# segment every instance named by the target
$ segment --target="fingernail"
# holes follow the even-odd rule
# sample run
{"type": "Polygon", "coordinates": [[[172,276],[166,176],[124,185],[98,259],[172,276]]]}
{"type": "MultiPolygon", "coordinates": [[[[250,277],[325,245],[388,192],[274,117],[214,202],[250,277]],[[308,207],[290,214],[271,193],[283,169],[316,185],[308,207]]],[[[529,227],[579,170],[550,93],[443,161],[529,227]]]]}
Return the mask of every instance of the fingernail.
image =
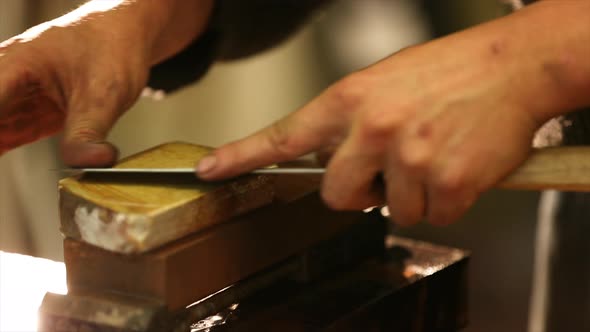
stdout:
{"type": "Polygon", "coordinates": [[[217,162],[217,158],[213,155],[209,155],[201,159],[197,167],[197,173],[202,175],[207,173],[211,171],[215,167],[217,162]]]}

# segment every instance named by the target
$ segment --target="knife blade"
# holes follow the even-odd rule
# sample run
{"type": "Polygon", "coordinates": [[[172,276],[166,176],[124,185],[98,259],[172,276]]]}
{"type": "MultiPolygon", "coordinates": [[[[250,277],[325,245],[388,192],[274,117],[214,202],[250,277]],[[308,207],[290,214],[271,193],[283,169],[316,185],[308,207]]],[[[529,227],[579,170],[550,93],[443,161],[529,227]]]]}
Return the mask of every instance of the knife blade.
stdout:
{"type": "MultiPolygon", "coordinates": [[[[126,173],[147,173],[170,174],[195,174],[195,168],[67,168],[60,170],[66,173],[119,173],[117,174],[126,173]]],[[[249,172],[249,174],[325,174],[325,168],[317,167],[275,167],[273,168],[260,168],[249,172]]]]}
{"type": "MultiPolygon", "coordinates": [[[[590,146],[574,146],[572,147],[557,147],[534,149],[528,160],[500,182],[497,187],[505,189],[522,190],[545,190],[549,189],[565,191],[590,192],[590,146]]],[[[280,164],[276,167],[261,168],[250,172],[254,174],[323,174],[326,170],[313,163],[297,161],[280,164]]],[[[61,171],[77,173],[87,172],[118,173],[177,173],[194,174],[194,168],[68,168],[61,171]]]]}

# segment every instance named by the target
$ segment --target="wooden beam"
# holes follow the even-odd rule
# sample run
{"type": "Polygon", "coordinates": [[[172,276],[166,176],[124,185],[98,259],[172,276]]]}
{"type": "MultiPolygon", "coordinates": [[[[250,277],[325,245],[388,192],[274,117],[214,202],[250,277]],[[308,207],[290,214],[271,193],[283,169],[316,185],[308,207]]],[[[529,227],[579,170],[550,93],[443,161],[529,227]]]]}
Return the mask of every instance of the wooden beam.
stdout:
{"type": "Polygon", "coordinates": [[[590,147],[577,146],[575,147],[564,147],[546,148],[535,150],[526,162],[503,181],[498,187],[506,189],[529,190],[544,190],[551,189],[567,191],[582,191],[586,192],[590,191],[590,147]]]}

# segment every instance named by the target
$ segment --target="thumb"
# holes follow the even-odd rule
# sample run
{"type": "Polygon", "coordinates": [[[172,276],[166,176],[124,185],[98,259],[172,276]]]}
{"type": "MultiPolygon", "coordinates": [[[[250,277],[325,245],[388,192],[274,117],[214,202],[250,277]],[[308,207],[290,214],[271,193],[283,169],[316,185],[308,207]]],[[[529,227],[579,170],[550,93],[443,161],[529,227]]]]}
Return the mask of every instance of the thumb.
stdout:
{"type": "Polygon", "coordinates": [[[219,148],[210,155],[202,159],[197,166],[196,172],[199,177],[206,180],[217,180],[236,176],[256,168],[270,165],[279,162],[288,161],[317,150],[321,147],[332,143],[336,137],[341,136],[344,123],[342,117],[330,116],[330,110],[318,100],[278,121],[268,127],[245,138],[228,144],[219,148]]]}
{"type": "Polygon", "coordinates": [[[89,166],[100,167],[113,165],[117,161],[118,151],[114,146],[106,141],[107,135],[122,112],[117,105],[110,105],[107,107],[100,107],[101,102],[91,106],[82,105],[70,109],[66,118],[63,137],[61,143],[61,151],[63,160],[67,165],[75,167],[85,167],[89,166]]]}

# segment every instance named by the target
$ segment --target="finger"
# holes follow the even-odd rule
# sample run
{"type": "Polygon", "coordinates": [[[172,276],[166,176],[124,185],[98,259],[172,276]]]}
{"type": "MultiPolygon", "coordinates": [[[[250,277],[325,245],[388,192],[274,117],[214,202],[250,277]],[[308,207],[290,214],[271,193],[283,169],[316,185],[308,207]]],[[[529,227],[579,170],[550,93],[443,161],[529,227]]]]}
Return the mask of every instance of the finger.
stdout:
{"type": "Polygon", "coordinates": [[[341,210],[358,210],[382,204],[384,200],[383,193],[375,188],[376,179],[380,176],[380,172],[382,168],[382,155],[381,150],[371,146],[364,145],[357,135],[353,135],[351,138],[347,139],[333,157],[328,166],[322,185],[322,196],[327,205],[334,209],[341,210]]]}
{"type": "Polygon", "coordinates": [[[70,109],[66,118],[61,146],[62,156],[65,163],[70,166],[79,167],[95,166],[96,167],[109,166],[115,163],[118,153],[116,148],[111,144],[105,141],[108,133],[120,115],[123,111],[114,101],[106,98],[100,99],[89,100],[89,103],[82,103],[70,109]]]}
{"type": "Polygon", "coordinates": [[[426,203],[425,190],[424,186],[420,180],[410,174],[409,172],[400,166],[389,164],[385,173],[387,203],[392,221],[403,226],[408,226],[416,224],[424,219],[426,211],[426,203]]]}
{"type": "Polygon", "coordinates": [[[451,186],[440,185],[432,188],[428,191],[428,208],[426,216],[427,221],[433,225],[444,226],[449,225],[459,220],[474,203],[478,195],[474,193],[451,186]]]}
{"type": "Polygon", "coordinates": [[[477,161],[473,160],[471,163],[467,163],[458,156],[451,160],[443,161],[445,165],[434,168],[439,170],[439,174],[432,174],[428,187],[428,209],[426,218],[431,224],[443,226],[450,224],[460,219],[463,215],[473,204],[481,191],[479,180],[487,175],[483,175],[479,179],[475,178],[474,173],[471,169],[477,169],[477,161]]]}
{"type": "MultiPolygon", "coordinates": [[[[526,144],[527,139],[521,147],[522,151],[516,161],[509,155],[498,155],[498,151],[494,148],[485,151],[483,147],[475,153],[458,155],[440,160],[434,168],[438,170],[438,173],[431,174],[428,185],[428,208],[427,218],[432,224],[441,225],[447,225],[460,219],[475,202],[481,193],[489,189],[497,183],[513,169],[525,160],[527,153],[530,149],[530,145],[526,144]],[[485,156],[495,156],[493,164],[485,156]]],[[[443,153],[442,156],[449,156],[449,153],[443,153]]]]}
{"type": "Polygon", "coordinates": [[[386,160],[385,178],[387,185],[387,200],[391,219],[398,224],[406,226],[414,225],[424,219],[427,208],[426,190],[424,182],[436,150],[433,144],[433,137],[429,135],[418,135],[421,131],[421,124],[417,123],[401,130],[397,135],[395,141],[391,143],[386,160]]]}
{"type": "Polygon", "coordinates": [[[246,172],[256,168],[279,162],[291,160],[316,150],[325,145],[330,145],[334,140],[338,140],[346,126],[343,118],[331,116],[332,106],[321,96],[305,107],[276,122],[270,126],[244,139],[223,146],[210,155],[202,159],[197,166],[197,175],[201,178],[211,180],[232,177],[246,172]]]}

